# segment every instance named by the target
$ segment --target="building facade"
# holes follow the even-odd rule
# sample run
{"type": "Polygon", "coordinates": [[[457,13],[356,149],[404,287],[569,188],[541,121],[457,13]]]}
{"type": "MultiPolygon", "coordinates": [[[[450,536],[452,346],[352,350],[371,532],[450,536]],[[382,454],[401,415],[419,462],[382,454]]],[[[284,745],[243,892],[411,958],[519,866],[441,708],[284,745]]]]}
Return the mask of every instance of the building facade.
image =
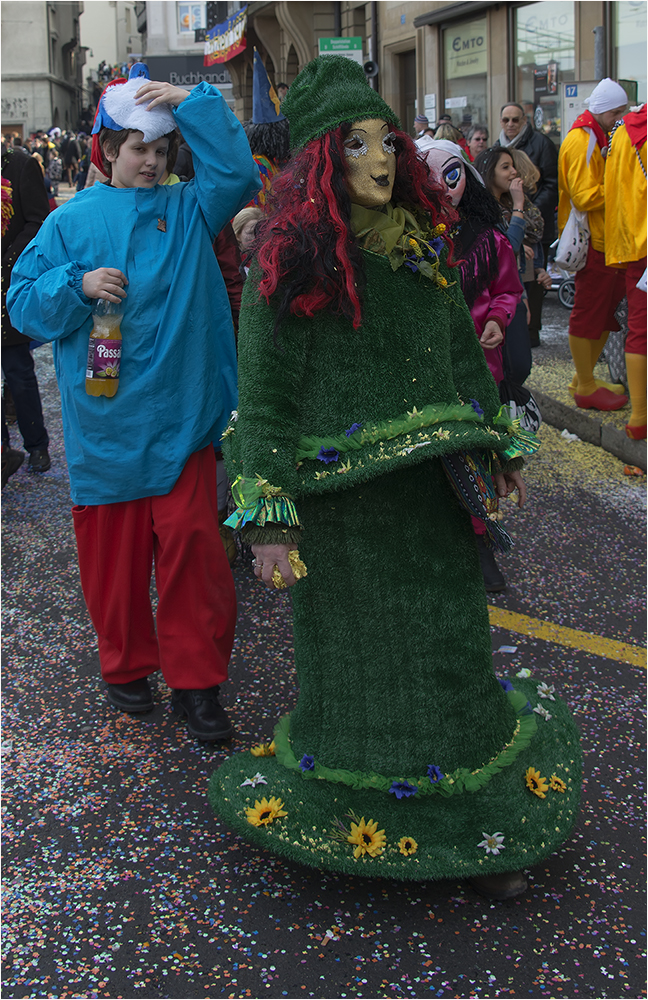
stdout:
{"type": "Polygon", "coordinates": [[[646,0],[540,0],[536,2],[497,2],[493,0],[448,3],[422,0],[360,2],[356,0],[300,2],[296,0],[255,0],[249,3],[192,3],[163,1],[137,4],[144,51],[153,75],[189,87],[203,79],[221,86],[240,120],[251,117],[253,51],[258,48],[273,83],[291,83],[305,64],[318,55],[321,38],[361,38],[363,60],[374,63],[371,83],[397,112],[406,130],[411,131],[416,113],[425,113],[433,124],[443,114],[451,114],[454,125],[486,124],[493,139],[499,132],[500,105],[511,99],[522,104],[537,126],[558,142],[596,82],[606,75],[623,80],[632,102],[646,100],[646,0]],[[242,7],[246,7],[246,49],[225,63],[203,66],[204,32],[242,7]]]}
{"type": "MultiPolygon", "coordinates": [[[[632,102],[646,100],[646,0],[590,0],[541,0],[537,2],[438,2],[422,0],[363,2],[291,2],[287,0],[260,0],[246,4],[228,3],[227,12],[247,6],[247,49],[225,64],[232,80],[235,109],[241,119],[250,117],[253,48],[259,49],[272,81],[291,83],[303,66],[319,52],[319,39],[333,37],[361,37],[364,58],[377,64],[378,74],[370,80],[399,115],[404,127],[410,132],[416,113],[426,113],[432,122],[449,112],[455,125],[487,124],[493,137],[498,133],[500,107],[507,99],[521,103],[537,125],[558,141],[569,122],[566,95],[579,101],[590,92],[597,80],[607,75],[624,80],[632,102]]],[[[146,4],[146,8],[166,7],[166,17],[178,19],[190,7],[209,29],[215,22],[209,19],[210,4],[146,4]]]]}
{"type": "Polygon", "coordinates": [[[234,109],[233,85],[228,66],[223,64],[206,67],[204,63],[204,34],[210,20],[213,24],[219,16],[226,18],[230,6],[234,9],[238,9],[239,3],[189,3],[170,0],[149,0],[136,5],[138,16],[138,28],[141,33],[143,58],[148,65],[151,78],[190,89],[203,81],[214,84],[220,89],[229,105],[234,109]]]}
{"type": "Polygon", "coordinates": [[[79,20],[85,5],[75,2],[8,2],[1,3],[1,47],[2,69],[1,124],[3,134],[17,134],[24,137],[37,130],[48,129],[55,125],[63,129],[76,129],[82,105],[83,66],[86,55],[81,45],[79,20]]]}
{"type": "Polygon", "coordinates": [[[136,3],[122,0],[90,0],[84,4],[84,9],[80,19],[81,42],[86,52],[84,105],[95,105],[98,98],[98,91],[107,80],[109,69],[119,68],[126,64],[130,56],[137,57],[141,54],[141,38],[137,25],[136,3]]]}

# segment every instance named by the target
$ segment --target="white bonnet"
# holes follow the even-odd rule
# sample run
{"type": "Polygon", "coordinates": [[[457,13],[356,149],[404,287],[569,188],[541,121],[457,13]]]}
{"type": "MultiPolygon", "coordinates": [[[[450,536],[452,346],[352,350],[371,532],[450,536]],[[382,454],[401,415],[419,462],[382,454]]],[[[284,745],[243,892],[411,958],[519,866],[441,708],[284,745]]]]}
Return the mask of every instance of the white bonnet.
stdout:
{"type": "Polygon", "coordinates": [[[592,114],[599,114],[627,105],[628,99],[626,92],[618,83],[609,78],[605,78],[599,82],[588,99],[584,99],[584,104],[592,114]]]}

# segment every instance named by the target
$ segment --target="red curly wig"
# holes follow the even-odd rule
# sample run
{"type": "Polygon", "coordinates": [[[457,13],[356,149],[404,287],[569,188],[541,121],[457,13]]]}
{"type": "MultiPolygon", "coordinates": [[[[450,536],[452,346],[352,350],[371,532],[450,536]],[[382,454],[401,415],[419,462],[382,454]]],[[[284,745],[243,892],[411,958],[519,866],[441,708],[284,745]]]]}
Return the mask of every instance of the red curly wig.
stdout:
{"type": "MultiPolygon", "coordinates": [[[[275,333],[286,314],[310,317],[325,307],[350,319],[357,330],[362,324],[361,298],[364,281],[362,254],[350,226],[351,204],[346,185],[346,157],[343,143],[353,123],[349,122],[309,143],[295,155],[274,182],[267,203],[268,217],[260,225],[254,247],[261,270],[260,294],[268,301],[274,296],[278,304],[275,333]]],[[[449,227],[459,218],[434,180],[425,160],[420,157],[413,140],[405,133],[392,127],[395,137],[397,164],[392,201],[418,214],[425,214],[434,226],[442,221],[449,227]]]]}

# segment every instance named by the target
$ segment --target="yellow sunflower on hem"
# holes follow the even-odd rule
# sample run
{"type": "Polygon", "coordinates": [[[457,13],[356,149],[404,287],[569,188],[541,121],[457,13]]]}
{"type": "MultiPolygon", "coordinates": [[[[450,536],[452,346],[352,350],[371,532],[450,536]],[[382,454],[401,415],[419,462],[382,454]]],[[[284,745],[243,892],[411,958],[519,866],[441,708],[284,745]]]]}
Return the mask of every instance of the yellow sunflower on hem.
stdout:
{"type": "Polygon", "coordinates": [[[283,808],[284,804],[281,799],[273,796],[269,800],[264,797],[260,800],[256,800],[254,807],[246,807],[246,814],[248,823],[257,827],[268,825],[273,822],[276,818],[287,816],[287,812],[283,808]]]}
{"type": "Polygon", "coordinates": [[[411,837],[403,836],[399,842],[399,847],[400,853],[406,856],[416,853],[418,846],[417,842],[411,837]]]}
{"type": "Polygon", "coordinates": [[[561,779],[557,777],[557,775],[553,774],[550,779],[549,786],[552,790],[564,793],[567,787],[566,783],[561,779]]]}
{"type": "Polygon", "coordinates": [[[267,757],[275,755],[275,745],[274,740],[268,744],[269,743],[262,743],[251,748],[250,751],[253,756],[258,757],[267,757]]]}
{"type": "Polygon", "coordinates": [[[546,793],[548,789],[547,779],[541,776],[539,771],[530,766],[525,773],[525,778],[526,784],[530,791],[534,794],[543,799],[546,797],[546,793]]]}
{"type": "Polygon", "coordinates": [[[351,833],[347,839],[349,843],[355,844],[354,855],[356,859],[366,854],[375,857],[383,853],[386,841],[385,830],[377,830],[378,822],[370,820],[367,824],[363,816],[358,823],[351,822],[351,833]]]}

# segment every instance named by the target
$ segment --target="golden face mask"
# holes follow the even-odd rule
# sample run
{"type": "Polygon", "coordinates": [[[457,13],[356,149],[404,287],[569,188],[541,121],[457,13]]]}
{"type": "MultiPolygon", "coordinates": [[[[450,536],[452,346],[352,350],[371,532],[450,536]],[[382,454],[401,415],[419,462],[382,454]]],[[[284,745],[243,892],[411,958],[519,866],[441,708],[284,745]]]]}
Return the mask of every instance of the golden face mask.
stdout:
{"type": "Polygon", "coordinates": [[[390,130],[390,125],[379,119],[369,119],[354,123],[344,143],[345,152],[347,160],[347,185],[352,203],[369,208],[377,208],[390,202],[396,172],[395,135],[390,130]]]}

